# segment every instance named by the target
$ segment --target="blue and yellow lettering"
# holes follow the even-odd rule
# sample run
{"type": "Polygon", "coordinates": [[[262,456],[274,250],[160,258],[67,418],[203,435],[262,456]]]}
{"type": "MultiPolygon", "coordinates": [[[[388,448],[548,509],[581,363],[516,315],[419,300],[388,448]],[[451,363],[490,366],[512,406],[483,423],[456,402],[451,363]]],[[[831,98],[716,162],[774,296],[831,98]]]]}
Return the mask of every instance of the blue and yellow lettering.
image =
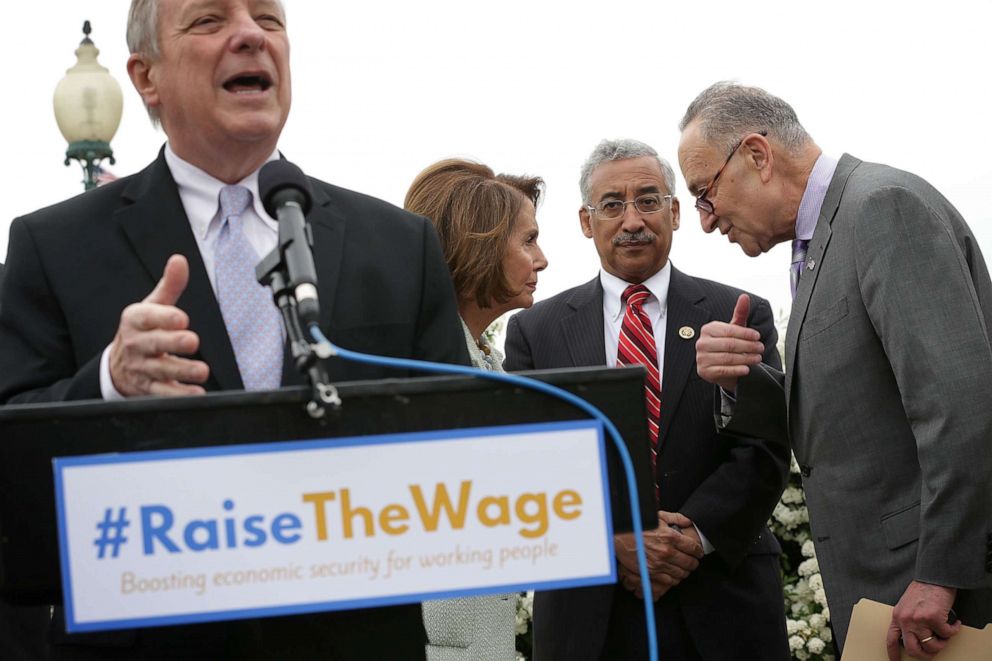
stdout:
{"type": "MultiPolygon", "coordinates": [[[[224,524],[226,536],[226,544],[227,548],[234,548],[237,546],[236,535],[236,522],[234,518],[230,517],[224,519],[224,524]]],[[[232,500],[228,499],[223,502],[223,506],[225,510],[230,511],[234,508],[234,504],[232,500]]]]}
{"type": "MultiPolygon", "coordinates": [[[[278,544],[294,544],[302,539],[303,524],[298,516],[289,512],[278,513],[269,521],[264,514],[253,514],[242,519],[233,515],[225,517],[192,519],[183,524],[176,525],[176,518],[172,509],[165,505],[143,505],[140,509],[144,555],[154,555],[160,547],[171,553],[179,553],[184,551],[197,552],[235,548],[239,546],[258,547],[265,545],[271,537],[278,544]],[[180,527],[183,534],[179,538],[180,527]]],[[[235,509],[234,500],[226,499],[222,504],[224,510],[231,512],[235,509]]]]}
{"type": "Polygon", "coordinates": [[[244,545],[250,547],[257,547],[263,545],[266,541],[266,535],[265,531],[261,526],[264,522],[264,517],[260,515],[253,515],[246,518],[244,522],[244,529],[246,533],[254,536],[245,538],[244,545]]]}
{"type": "Polygon", "coordinates": [[[178,553],[181,549],[166,535],[174,523],[174,518],[171,509],[163,505],[149,505],[140,507],[142,529],[143,551],[146,556],[155,554],[154,541],[157,540],[169,553],[178,553]],[[153,517],[158,517],[158,524],[153,522],[153,517]]]}
{"type": "Polygon", "coordinates": [[[184,530],[184,540],[188,549],[192,551],[197,552],[209,549],[214,550],[219,548],[217,533],[217,524],[216,520],[193,520],[188,523],[184,530]],[[202,541],[197,541],[197,531],[206,531],[206,538],[202,541]]]}
{"type": "Polygon", "coordinates": [[[277,516],[273,521],[271,527],[272,536],[277,541],[283,544],[289,544],[294,543],[300,540],[301,534],[297,533],[293,534],[285,534],[285,532],[299,530],[303,526],[300,520],[296,515],[289,513],[284,513],[277,516]]]}

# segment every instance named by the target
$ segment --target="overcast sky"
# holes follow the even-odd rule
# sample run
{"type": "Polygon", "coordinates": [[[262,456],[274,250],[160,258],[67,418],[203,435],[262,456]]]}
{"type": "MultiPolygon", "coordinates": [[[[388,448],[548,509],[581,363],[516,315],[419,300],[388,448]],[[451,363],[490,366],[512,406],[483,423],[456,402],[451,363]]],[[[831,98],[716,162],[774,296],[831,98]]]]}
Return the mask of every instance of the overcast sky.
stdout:
{"type": "MultiPolygon", "coordinates": [[[[506,173],[542,175],[548,184],[546,201],[538,212],[542,244],[550,263],[536,292],[540,299],[594,277],[599,263],[591,242],[582,237],[577,220],[579,166],[600,138],[631,137],[650,143],[676,165],[677,123],[693,96],[714,81],[728,79],[759,85],[789,101],[819,146],[835,156],[845,152],[912,171],[936,185],[968,219],[987,256],[992,255],[992,139],[989,127],[991,1],[955,2],[774,2],[548,1],[542,0],[383,2],[286,0],[294,77],[294,104],[280,146],[285,155],[311,175],[401,204],[409,183],[424,166],[447,156],[468,156],[506,173]]],[[[65,144],[52,114],[52,91],[73,62],[83,20],[90,19],[101,61],[124,88],[124,116],[113,145],[119,177],[137,171],[154,158],[165,136],[152,128],[126,75],[124,34],[128,0],[49,0],[6,3],[0,53],[6,80],[4,109],[6,157],[0,161],[0,255],[5,255],[9,220],[82,191],[80,168],[63,166],[65,144]]],[[[751,260],[721,237],[703,234],[680,174],[678,191],[685,213],[672,250],[672,262],[685,272],[741,286],[771,299],[776,311],[788,309],[787,245],[751,260]]]]}

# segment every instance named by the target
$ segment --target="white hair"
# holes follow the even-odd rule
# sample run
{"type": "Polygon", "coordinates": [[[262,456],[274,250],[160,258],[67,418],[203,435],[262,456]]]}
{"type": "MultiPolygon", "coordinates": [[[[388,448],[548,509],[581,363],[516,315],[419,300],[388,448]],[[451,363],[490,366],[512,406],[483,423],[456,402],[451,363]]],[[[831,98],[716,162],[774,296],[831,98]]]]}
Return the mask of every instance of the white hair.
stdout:
{"type": "Polygon", "coordinates": [[[675,176],[674,171],[670,164],[664,159],[650,146],[642,142],[631,139],[620,139],[610,140],[604,139],[596,147],[582,166],[579,185],[584,204],[591,204],[591,193],[589,181],[595,169],[605,162],[645,157],[652,157],[657,161],[669,193],[675,195],[675,176]]]}

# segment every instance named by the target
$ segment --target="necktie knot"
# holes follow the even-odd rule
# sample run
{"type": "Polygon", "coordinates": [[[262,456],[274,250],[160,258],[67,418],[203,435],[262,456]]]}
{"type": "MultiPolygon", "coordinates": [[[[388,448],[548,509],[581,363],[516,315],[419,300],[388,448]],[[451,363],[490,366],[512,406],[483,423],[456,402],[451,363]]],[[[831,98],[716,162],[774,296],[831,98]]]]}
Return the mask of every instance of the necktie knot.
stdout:
{"type": "Polygon", "coordinates": [[[222,224],[227,222],[233,218],[238,218],[248,209],[252,202],[252,192],[247,188],[240,185],[229,185],[223,187],[220,192],[219,197],[222,224]]]}
{"type": "Polygon", "coordinates": [[[651,294],[645,285],[641,284],[629,285],[624,291],[621,297],[622,303],[637,308],[641,307],[646,300],[651,294]]]}

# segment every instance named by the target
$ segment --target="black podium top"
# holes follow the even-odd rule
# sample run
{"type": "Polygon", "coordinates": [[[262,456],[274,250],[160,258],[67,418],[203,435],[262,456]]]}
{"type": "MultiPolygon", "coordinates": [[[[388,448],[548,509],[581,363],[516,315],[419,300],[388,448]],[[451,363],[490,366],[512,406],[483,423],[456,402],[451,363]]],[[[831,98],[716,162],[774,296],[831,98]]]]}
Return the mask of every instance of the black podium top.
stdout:
{"type": "MultiPolygon", "coordinates": [[[[0,407],[0,595],[15,603],[56,603],[61,602],[52,461],[54,457],[355,436],[586,419],[588,414],[557,398],[517,386],[469,377],[427,377],[336,384],[344,405],[316,421],[303,410],[310,391],[302,387],[252,393],[235,391],[180,398],[138,398],[117,402],[94,401],[0,407]]],[[[643,528],[648,529],[658,526],[642,393],[644,369],[636,368],[592,368],[534,371],[525,375],[556,385],[579,396],[601,409],[619,429],[634,461],[643,528]]],[[[608,436],[606,442],[614,531],[631,530],[629,498],[619,459],[608,436]]]]}

